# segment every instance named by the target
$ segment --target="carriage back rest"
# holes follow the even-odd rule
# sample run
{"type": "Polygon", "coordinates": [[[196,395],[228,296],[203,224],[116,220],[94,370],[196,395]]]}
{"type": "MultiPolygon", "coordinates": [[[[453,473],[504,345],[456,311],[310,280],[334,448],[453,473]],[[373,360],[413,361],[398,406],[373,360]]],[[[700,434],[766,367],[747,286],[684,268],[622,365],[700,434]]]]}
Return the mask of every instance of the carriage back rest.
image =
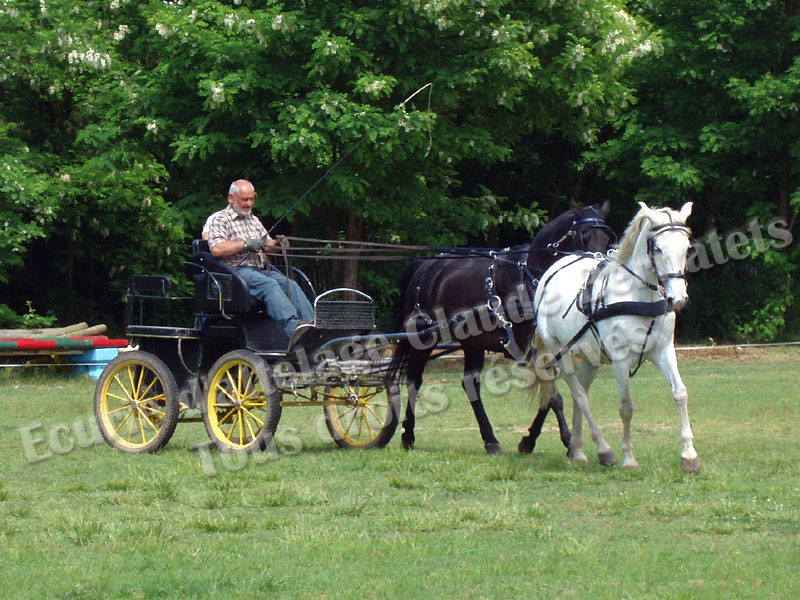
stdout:
{"type": "Polygon", "coordinates": [[[208,250],[208,244],[206,240],[193,240],[192,245],[193,252],[192,259],[185,264],[188,272],[194,283],[196,304],[199,311],[214,313],[244,313],[257,308],[260,304],[250,296],[249,287],[236,270],[225,263],[212,256],[208,250]]]}
{"type": "Polygon", "coordinates": [[[201,252],[210,253],[210,248],[207,240],[203,239],[194,239],[192,242],[192,254],[193,256],[201,252]]]}

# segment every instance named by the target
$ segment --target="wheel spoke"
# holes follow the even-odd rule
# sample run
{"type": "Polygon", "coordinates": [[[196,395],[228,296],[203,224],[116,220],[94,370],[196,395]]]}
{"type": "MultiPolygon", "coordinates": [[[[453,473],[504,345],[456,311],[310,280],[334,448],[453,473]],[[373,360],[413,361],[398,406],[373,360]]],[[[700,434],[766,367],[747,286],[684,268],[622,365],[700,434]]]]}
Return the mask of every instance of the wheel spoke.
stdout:
{"type": "Polygon", "coordinates": [[[250,423],[250,419],[248,419],[248,414],[250,413],[244,412],[243,413],[243,418],[244,422],[247,426],[250,435],[250,439],[253,440],[257,437],[250,423]]]}
{"type": "Polygon", "coordinates": [[[264,422],[257,417],[253,412],[246,407],[241,408],[247,417],[248,416],[254,421],[258,424],[259,428],[263,426],[264,422]]]}
{"type": "MultiPolygon", "coordinates": [[[[158,434],[158,429],[155,425],[145,413],[144,409],[150,407],[144,406],[145,407],[139,406],[139,413],[141,417],[152,429],[154,431],[158,434]]],[[[163,417],[164,413],[157,411],[153,411],[158,415],[163,417]]]]}
{"type": "Polygon", "coordinates": [[[372,406],[367,405],[365,408],[368,411],[375,417],[375,419],[382,428],[385,423],[385,422],[374,410],[372,406]]]}
{"type": "Polygon", "coordinates": [[[144,366],[139,366],[138,373],[137,381],[132,390],[133,396],[137,399],[141,397],[140,392],[143,381],[145,370],[144,366]]]}
{"type": "MultiPolygon", "coordinates": [[[[155,425],[141,409],[138,412],[140,424],[142,423],[142,419],[154,432],[158,433],[159,429],[155,425]]],[[[142,432],[144,438],[144,429],[142,424],[142,432]]],[[[143,443],[145,441],[143,438],[143,443]]]]}
{"type": "Polygon", "coordinates": [[[155,415],[162,417],[166,415],[165,411],[159,409],[148,404],[139,405],[142,411],[146,410],[155,415]]]}
{"type": "Polygon", "coordinates": [[[126,396],[126,400],[129,402],[133,400],[133,399],[129,391],[125,386],[120,380],[119,377],[119,373],[118,373],[114,375],[114,379],[117,383],[119,387],[126,396]]]}
{"type": "Polygon", "coordinates": [[[236,411],[235,407],[231,407],[231,408],[222,418],[218,418],[218,422],[220,426],[232,415],[234,415],[236,411]]]}
{"type": "Polygon", "coordinates": [[[106,415],[110,415],[130,408],[130,403],[123,405],[118,408],[110,410],[106,410],[106,415]]]}
{"type": "MultiPolygon", "coordinates": [[[[153,378],[144,391],[141,391],[138,397],[143,401],[149,392],[158,381],[158,377],[154,376],[153,378]]],[[[160,394],[161,397],[164,397],[164,394],[160,394]]],[[[141,370],[144,371],[144,369],[141,370]]]]}
{"type": "Polygon", "coordinates": [[[131,416],[133,412],[134,411],[130,410],[116,428],[115,430],[118,434],[120,430],[121,430],[125,423],[131,416]]]}
{"type": "Polygon", "coordinates": [[[141,411],[137,411],[136,416],[137,418],[137,422],[142,439],[141,443],[144,444],[147,442],[145,433],[144,426],[142,419],[141,411]]]}

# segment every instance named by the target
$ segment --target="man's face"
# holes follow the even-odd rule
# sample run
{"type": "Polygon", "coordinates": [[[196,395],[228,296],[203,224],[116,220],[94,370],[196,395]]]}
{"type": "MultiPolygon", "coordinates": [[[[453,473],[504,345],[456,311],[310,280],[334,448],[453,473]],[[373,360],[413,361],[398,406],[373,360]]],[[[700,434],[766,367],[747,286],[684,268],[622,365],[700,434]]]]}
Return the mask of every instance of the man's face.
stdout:
{"type": "Polygon", "coordinates": [[[228,196],[232,206],[237,213],[243,216],[246,216],[250,214],[256,197],[254,189],[251,185],[242,185],[239,190],[238,194],[228,196]]]}

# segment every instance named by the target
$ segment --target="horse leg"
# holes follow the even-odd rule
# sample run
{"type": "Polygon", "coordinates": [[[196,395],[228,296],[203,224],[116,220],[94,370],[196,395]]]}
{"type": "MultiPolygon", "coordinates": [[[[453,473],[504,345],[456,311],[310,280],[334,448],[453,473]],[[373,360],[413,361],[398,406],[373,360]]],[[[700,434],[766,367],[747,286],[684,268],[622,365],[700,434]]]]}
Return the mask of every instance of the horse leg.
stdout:
{"type": "Polygon", "coordinates": [[[544,421],[550,409],[549,403],[548,405],[539,409],[532,424],[528,430],[528,435],[522,438],[518,446],[518,453],[531,454],[535,447],[536,441],[541,433],[544,421]]]}
{"type": "Polygon", "coordinates": [[[414,432],[415,424],[415,411],[419,393],[422,383],[422,378],[425,366],[431,352],[417,352],[411,351],[407,368],[407,380],[408,399],[401,440],[403,448],[407,450],[412,449],[415,443],[415,436],[414,432]]]}
{"type": "Polygon", "coordinates": [[[548,405],[550,409],[552,409],[556,417],[558,423],[560,436],[561,441],[565,448],[570,449],[571,433],[566,419],[564,413],[564,404],[562,396],[555,389],[555,394],[551,397],[548,405]]]}
{"type": "Polygon", "coordinates": [[[563,399],[553,384],[550,398],[547,405],[540,407],[531,426],[528,430],[528,435],[522,438],[518,446],[518,453],[530,453],[534,450],[536,442],[541,433],[542,428],[548,412],[552,409],[557,418],[561,440],[565,448],[569,449],[571,434],[563,410],[563,399]]]}
{"type": "MultiPolygon", "coordinates": [[[[585,358],[578,367],[577,376],[580,384],[587,396],[588,403],[588,393],[591,385],[599,371],[599,360],[595,363],[585,358]]],[[[601,465],[606,466],[610,466],[616,464],[618,460],[612,449],[604,441],[601,434],[601,443],[597,445],[598,458],[601,465]]],[[[597,441],[593,432],[593,438],[597,444],[597,441]]]]}
{"type": "Polygon", "coordinates": [[[502,454],[501,445],[495,436],[490,422],[483,406],[480,394],[480,380],[485,358],[484,351],[464,347],[464,373],[462,381],[462,386],[467,394],[477,421],[487,454],[502,454]]]}
{"type": "Polygon", "coordinates": [[[633,413],[633,402],[630,393],[630,389],[629,364],[625,361],[618,363],[614,363],[612,367],[620,400],[619,413],[622,421],[623,429],[622,442],[623,462],[622,467],[633,469],[638,468],[638,463],[634,457],[633,452],[633,447],[631,439],[631,424],[633,413]]]}
{"type": "Polygon", "coordinates": [[[573,416],[573,431],[571,439],[569,454],[573,461],[587,464],[588,460],[583,450],[582,429],[582,418],[585,418],[590,428],[591,436],[596,445],[598,456],[603,457],[613,452],[604,439],[601,430],[595,421],[589,408],[587,393],[581,384],[577,375],[573,372],[565,374],[564,378],[570,388],[574,403],[573,416]]]}
{"type": "Polygon", "coordinates": [[[683,445],[681,455],[681,467],[684,472],[693,473],[700,471],[700,461],[693,444],[693,435],[688,416],[688,393],[680,375],[678,369],[674,346],[672,344],[663,352],[658,354],[651,359],[662,370],[670,385],[674,400],[678,408],[681,422],[681,437],[683,445]]]}

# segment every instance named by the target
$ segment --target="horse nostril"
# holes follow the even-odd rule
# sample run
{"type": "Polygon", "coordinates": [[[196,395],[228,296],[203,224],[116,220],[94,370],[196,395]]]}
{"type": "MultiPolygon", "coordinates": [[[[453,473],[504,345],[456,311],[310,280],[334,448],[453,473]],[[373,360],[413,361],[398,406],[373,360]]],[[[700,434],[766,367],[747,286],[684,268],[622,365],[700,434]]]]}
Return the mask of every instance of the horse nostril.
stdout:
{"type": "Polygon", "coordinates": [[[667,306],[668,310],[677,312],[681,310],[686,304],[686,300],[680,299],[682,300],[676,300],[670,297],[671,298],[667,298],[667,306]]]}

